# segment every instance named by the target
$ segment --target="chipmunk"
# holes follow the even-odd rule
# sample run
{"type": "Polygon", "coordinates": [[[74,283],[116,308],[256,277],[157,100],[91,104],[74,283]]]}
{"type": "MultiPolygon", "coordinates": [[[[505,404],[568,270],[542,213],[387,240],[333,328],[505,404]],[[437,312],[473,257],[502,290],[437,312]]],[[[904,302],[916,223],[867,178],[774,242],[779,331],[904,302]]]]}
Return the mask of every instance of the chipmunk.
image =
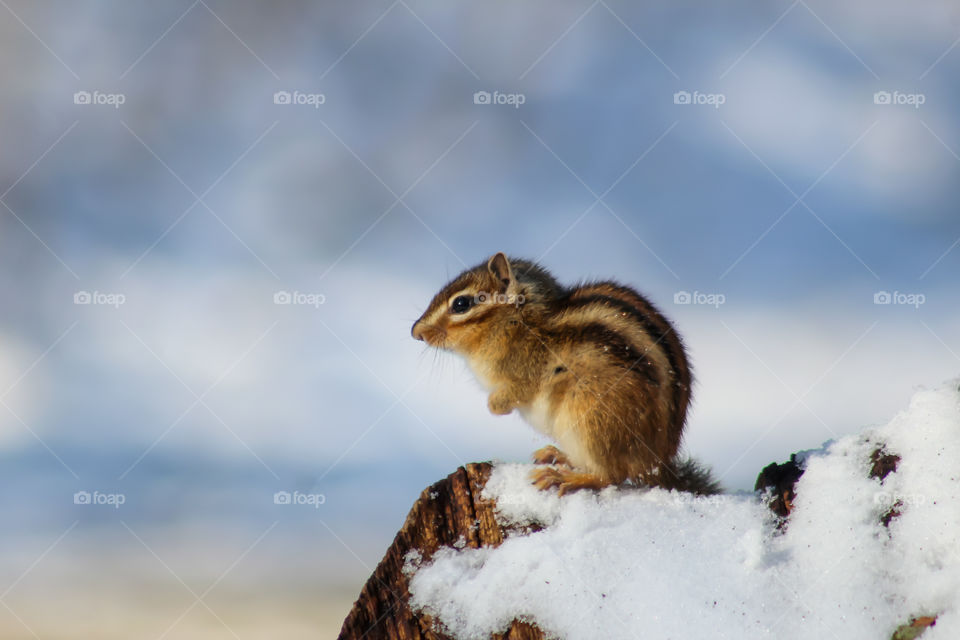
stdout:
{"type": "Polygon", "coordinates": [[[477,378],[489,390],[488,407],[494,415],[506,415],[517,409],[527,422],[560,445],[544,447],[533,454],[534,462],[541,466],[532,471],[532,482],[540,489],[558,488],[560,494],[581,489],[596,489],[628,481],[707,494],[720,491],[707,472],[691,460],[677,459],[691,392],[691,370],[681,339],[669,321],[645,298],[632,288],[613,282],[583,283],[570,288],[560,285],[548,271],[537,264],[498,253],[489,260],[461,273],[436,294],[427,309],[411,328],[412,337],[431,346],[463,355],[477,378]]]}

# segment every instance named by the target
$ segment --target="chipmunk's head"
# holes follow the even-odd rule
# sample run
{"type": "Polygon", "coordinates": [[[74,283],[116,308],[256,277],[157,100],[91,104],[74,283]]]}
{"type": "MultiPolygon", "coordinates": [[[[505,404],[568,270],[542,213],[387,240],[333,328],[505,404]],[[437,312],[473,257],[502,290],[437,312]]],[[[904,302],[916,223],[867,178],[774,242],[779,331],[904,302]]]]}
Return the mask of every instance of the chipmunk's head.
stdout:
{"type": "Polygon", "coordinates": [[[524,260],[508,259],[501,251],[486,262],[465,271],[444,286],[434,297],[426,311],[414,324],[411,331],[413,337],[435,347],[447,349],[468,355],[476,351],[492,333],[519,325],[520,321],[531,316],[559,294],[561,288],[547,271],[535,264],[524,260]]]}

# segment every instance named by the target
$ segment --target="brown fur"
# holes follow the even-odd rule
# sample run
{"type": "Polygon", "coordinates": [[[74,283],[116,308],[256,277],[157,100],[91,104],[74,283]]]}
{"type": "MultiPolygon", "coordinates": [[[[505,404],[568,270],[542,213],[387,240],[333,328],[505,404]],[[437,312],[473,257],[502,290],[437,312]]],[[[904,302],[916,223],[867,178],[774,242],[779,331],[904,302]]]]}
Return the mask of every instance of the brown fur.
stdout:
{"type": "Polygon", "coordinates": [[[463,355],[490,392],[487,405],[494,414],[507,414],[515,409],[564,448],[546,447],[533,455],[538,464],[556,464],[562,467],[537,469],[532,477],[539,488],[558,487],[561,493],[582,488],[597,488],[630,480],[667,487],[689,488],[677,474],[696,466],[676,461],[690,398],[691,372],[682,341],[670,322],[646,299],[632,288],[612,282],[593,282],[565,289],[542,267],[525,260],[509,259],[500,252],[484,263],[465,271],[442,288],[412,328],[413,337],[463,355]],[[453,301],[463,295],[470,299],[469,309],[458,312],[453,301]]]}

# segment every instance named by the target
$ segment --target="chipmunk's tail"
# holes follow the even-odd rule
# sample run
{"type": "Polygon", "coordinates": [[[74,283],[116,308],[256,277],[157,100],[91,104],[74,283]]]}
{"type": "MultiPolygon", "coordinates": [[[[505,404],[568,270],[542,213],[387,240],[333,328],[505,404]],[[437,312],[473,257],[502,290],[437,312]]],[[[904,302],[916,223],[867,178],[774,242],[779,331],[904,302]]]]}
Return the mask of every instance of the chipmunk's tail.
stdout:
{"type": "Polygon", "coordinates": [[[718,481],[713,478],[709,469],[692,458],[675,458],[671,463],[666,473],[661,475],[664,481],[660,484],[663,488],[689,492],[701,495],[712,495],[721,493],[722,489],[718,481]]]}

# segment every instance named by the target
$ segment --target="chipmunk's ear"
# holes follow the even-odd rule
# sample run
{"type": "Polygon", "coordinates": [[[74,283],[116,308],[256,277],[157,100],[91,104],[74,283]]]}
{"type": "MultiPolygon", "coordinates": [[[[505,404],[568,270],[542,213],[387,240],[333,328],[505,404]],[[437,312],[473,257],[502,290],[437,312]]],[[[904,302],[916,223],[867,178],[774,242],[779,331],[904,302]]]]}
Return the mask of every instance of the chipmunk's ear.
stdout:
{"type": "Polygon", "coordinates": [[[503,252],[498,252],[488,261],[488,270],[497,280],[501,284],[500,292],[504,292],[514,281],[512,270],[508,260],[503,252]]]}

